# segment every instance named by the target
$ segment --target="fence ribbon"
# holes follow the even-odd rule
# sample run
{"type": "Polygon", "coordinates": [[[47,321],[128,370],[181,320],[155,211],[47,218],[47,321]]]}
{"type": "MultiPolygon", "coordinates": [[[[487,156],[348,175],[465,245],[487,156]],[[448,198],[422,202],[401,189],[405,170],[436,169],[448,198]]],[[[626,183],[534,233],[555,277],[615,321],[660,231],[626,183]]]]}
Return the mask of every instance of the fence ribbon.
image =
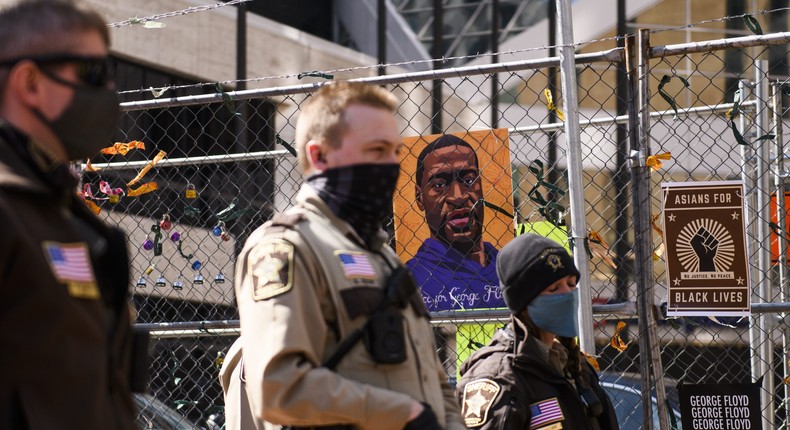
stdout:
{"type": "Polygon", "coordinates": [[[631,343],[632,341],[626,343],[622,341],[620,334],[622,330],[626,328],[626,323],[622,321],[617,323],[615,332],[612,337],[610,343],[611,346],[620,352],[624,352],[631,343]]]}
{"type": "Polygon", "coordinates": [[[544,179],[544,164],[538,159],[532,161],[528,167],[528,170],[535,175],[537,180],[528,193],[528,197],[538,206],[537,210],[546,220],[558,227],[566,226],[564,218],[566,208],[559,204],[553,199],[549,202],[537,189],[542,186],[561,196],[565,195],[565,191],[544,179]]]}
{"type": "Polygon", "coordinates": [[[646,165],[650,167],[654,171],[659,170],[663,165],[662,160],[671,160],[671,152],[666,152],[662,153],[648,156],[646,160],[646,165]]]}
{"type": "MultiPolygon", "coordinates": [[[[733,97],[733,107],[724,114],[730,121],[730,127],[733,133],[734,138],[739,145],[749,146],[752,143],[746,141],[738,129],[734,120],[739,116],[740,112],[741,93],[740,90],[735,90],[733,97]]],[[[775,137],[773,134],[765,134],[765,135],[758,137],[755,141],[769,140],[775,137]]]]}
{"type": "Polygon", "coordinates": [[[139,149],[144,150],[145,146],[144,142],[138,141],[131,141],[127,143],[117,142],[112,146],[101,149],[101,154],[114,155],[119,154],[124,156],[130,151],[134,149],[139,149]]]}
{"type": "Polygon", "coordinates": [[[658,234],[661,241],[657,250],[653,252],[652,257],[653,260],[656,261],[660,260],[665,250],[665,246],[663,240],[663,230],[657,225],[657,221],[661,215],[661,213],[653,215],[651,220],[651,224],[654,231],[658,234]]]}
{"type": "Polygon", "coordinates": [[[166,152],[160,150],[158,154],[144,166],[136,176],[129,182],[125,185],[129,186],[133,185],[141,180],[145,175],[153,167],[166,156],[166,152]]]}
{"type": "Polygon", "coordinates": [[[155,182],[149,182],[142,185],[135,189],[128,188],[126,195],[129,197],[134,197],[149,193],[154,191],[158,189],[158,184],[155,182]]]}
{"type": "Polygon", "coordinates": [[[238,204],[239,199],[236,196],[229,205],[229,206],[224,209],[216,214],[216,218],[220,221],[224,222],[232,220],[237,218],[247,213],[251,209],[245,208],[235,209],[238,204]]]}
{"type": "Polygon", "coordinates": [[[564,122],[565,120],[563,112],[554,104],[552,92],[548,89],[544,89],[544,95],[546,99],[547,103],[547,109],[556,113],[559,119],[564,122]]]}
{"type": "Polygon", "coordinates": [[[744,14],[743,17],[744,24],[756,35],[764,35],[763,31],[759,22],[756,18],[749,14],[744,14]]]}
{"type": "Polygon", "coordinates": [[[616,264],[609,254],[609,246],[600,235],[597,231],[588,229],[587,236],[584,241],[584,246],[588,256],[592,257],[593,255],[601,259],[605,264],[614,269],[618,269],[616,264]]]}
{"type": "Polygon", "coordinates": [[[674,112],[673,120],[678,118],[678,112],[677,105],[673,97],[671,96],[664,90],[664,86],[672,80],[673,76],[676,77],[683,83],[684,87],[689,88],[690,86],[689,82],[684,78],[680,76],[674,75],[672,76],[668,75],[664,75],[661,80],[658,86],[658,92],[663,99],[668,103],[674,112]]]}
{"type": "Polygon", "coordinates": [[[301,79],[305,77],[317,77],[329,80],[332,80],[334,77],[334,75],[325,73],[318,71],[308,71],[310,72],[306,72],[298,73],[297,78],[297,79],[301,79]]]}
{"type": "Polygon", "coordinates": [[[295,157],[297,156],[296,150],[295,149],[293,145],[281,138],[279,134],[275,132],[275,139],[277,143],[284,147],[295,157]]]}

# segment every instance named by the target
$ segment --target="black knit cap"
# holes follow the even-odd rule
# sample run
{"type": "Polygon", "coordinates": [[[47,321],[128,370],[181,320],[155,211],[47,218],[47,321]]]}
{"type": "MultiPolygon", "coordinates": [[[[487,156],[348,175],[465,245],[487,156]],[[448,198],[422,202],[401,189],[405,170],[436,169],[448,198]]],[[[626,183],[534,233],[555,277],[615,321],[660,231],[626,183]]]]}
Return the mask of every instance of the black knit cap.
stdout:
{"type": "Polygon", "coordinates": [[[547,287],[558,280],[568,275],[574,275],[578,279],[580,275],[571,257],[560,244],[543,236],[532,234],[525,234],[518,236],[501,249],[497,257],[496,268],[504,301],[513,313],[517,313],[522,310],[547,287]]]}

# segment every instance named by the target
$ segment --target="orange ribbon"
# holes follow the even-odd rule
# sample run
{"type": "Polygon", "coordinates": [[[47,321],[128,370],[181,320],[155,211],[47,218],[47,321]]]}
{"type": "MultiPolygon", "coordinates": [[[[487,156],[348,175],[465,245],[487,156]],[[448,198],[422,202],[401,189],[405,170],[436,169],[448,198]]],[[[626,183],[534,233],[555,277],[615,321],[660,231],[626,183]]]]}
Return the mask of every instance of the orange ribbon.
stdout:
{"type": "Polygon", "coordinates": [[[82,200],[93,214],[97,215],[101,212],[101,208],[94,202],[90,200],[83,198],[82,200]]]}
{"type": "Polygon", "coordinates": [[[671,159],[671,152],[662,153],[653,155],[647,157],[646,164],[648,166],[655,172],[663,166],[662,160],[666,161],[671,159]]]}
{"type": "Polygon", "coordinates": [[[144,177],[147,172],[166,156],[166,151],[159,151],[159,153],[140,170],[136,177],[125,185],[130,186],[140,181],[144,177]]]}
{"type": "Polygon", "coordinates": [[[156,182],[150,182],[142,185],[135,189],[128,188],[126,195],[129,197],[134,197],[149,193],[154,191],[158,189],[158,186],[156,182]]]}
{"type": "Polygon", "coordinates": [[[113,155],[117,154],[126,155],[130,150],[134,149],[138,149],[145,150],[145,144],[140,141],[132,141],[127,143],[117,142],[112,146],[104,148],[100,151],[103,154],[113,155]]]}
{"type": "Polygon", "coordinates": [[[620,336],[621,331],[626,328],[626,323],[621,321],[617,323],[616,330],[611,340],[610,345],[614,348],[618,350],[619,352],[623,352],[630,344],[630,342],[626,344],[622,340],[620,336]]]}
{"type": "Polygon", "coordinates": [[[592,230],[588,230],[587,236],[589,249],[590,249],[591,253],[600,258],[609,266],[614,269],[618,268],[616,264],[609,254],[609,247],[597,231],[592,230]]]}

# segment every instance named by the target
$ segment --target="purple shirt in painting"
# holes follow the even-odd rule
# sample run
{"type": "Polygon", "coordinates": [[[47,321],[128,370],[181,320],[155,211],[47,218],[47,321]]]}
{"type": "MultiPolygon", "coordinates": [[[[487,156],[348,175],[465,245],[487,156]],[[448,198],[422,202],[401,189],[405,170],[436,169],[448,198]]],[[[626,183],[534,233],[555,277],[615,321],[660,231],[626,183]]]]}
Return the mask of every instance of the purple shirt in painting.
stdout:
{"type": "Polygon", "coordinates": [[[427,238],[414,257],[405,264],[413,273],[417,284],[420,288],[426,307],[430,311],[456,310],[486,308],[500,308],[506,306],[502,297],[496,272],[496,259],[498,251],[491,243],[484,242],[484,251],[489,263],[484,267],[477,262],[467,258],[456,250],[435,239],[427,238]]]}

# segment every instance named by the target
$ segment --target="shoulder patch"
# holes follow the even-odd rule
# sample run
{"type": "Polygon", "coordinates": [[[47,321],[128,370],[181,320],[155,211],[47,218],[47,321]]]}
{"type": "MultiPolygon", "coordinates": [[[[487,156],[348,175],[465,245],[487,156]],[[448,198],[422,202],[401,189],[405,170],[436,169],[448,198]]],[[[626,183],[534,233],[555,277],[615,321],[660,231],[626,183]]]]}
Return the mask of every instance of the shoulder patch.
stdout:
{"type": "Polygon", "coordinates": [[[472,428],[482,426],[487,420],[490,409],[500,390],[500,385],[489,379],[478,379],[465,384],[462,405],[462,414],[465,424],[468,428],[472,428]]]}
{"type": "Polygon", "coordinates": [[[272,239],[252,250],[248,259],[249,272],[252,276],[253,283],[252,296],[253,300],[258,301],[269,299],[289,291],[293,286],[293,264],[294,248],[292,244],[284,240],[272,239]]]}
{"type": "MultiPolygon", "coordinates": [[[[544,428],[548,425],[554,423],[564,420],[563,412],[556,397],[539,402],[533,403],[530,407],[530,413],[531,417],[530,422],[530,429],[537,429],[544,428]]],[[[553,428],[554,426],[549,427],[553,428]]]]}
{"type": "Polygon", "coordinates": [[[370,279],[377,279],[377,276],[372,264],[367,254],[357,251],[337,250],[334,253],[347,279],[361,278],[370,279]]]}
{"type": "Polygon", "coordinates": [[[66,285],[68,293],[73,297],[78,299],[97,300],[101,295],[95,278],[88,248],[85,243],[63,243],[48,241],[43,241],[42,246],[53,275],[60,282],[66,285]]]}

